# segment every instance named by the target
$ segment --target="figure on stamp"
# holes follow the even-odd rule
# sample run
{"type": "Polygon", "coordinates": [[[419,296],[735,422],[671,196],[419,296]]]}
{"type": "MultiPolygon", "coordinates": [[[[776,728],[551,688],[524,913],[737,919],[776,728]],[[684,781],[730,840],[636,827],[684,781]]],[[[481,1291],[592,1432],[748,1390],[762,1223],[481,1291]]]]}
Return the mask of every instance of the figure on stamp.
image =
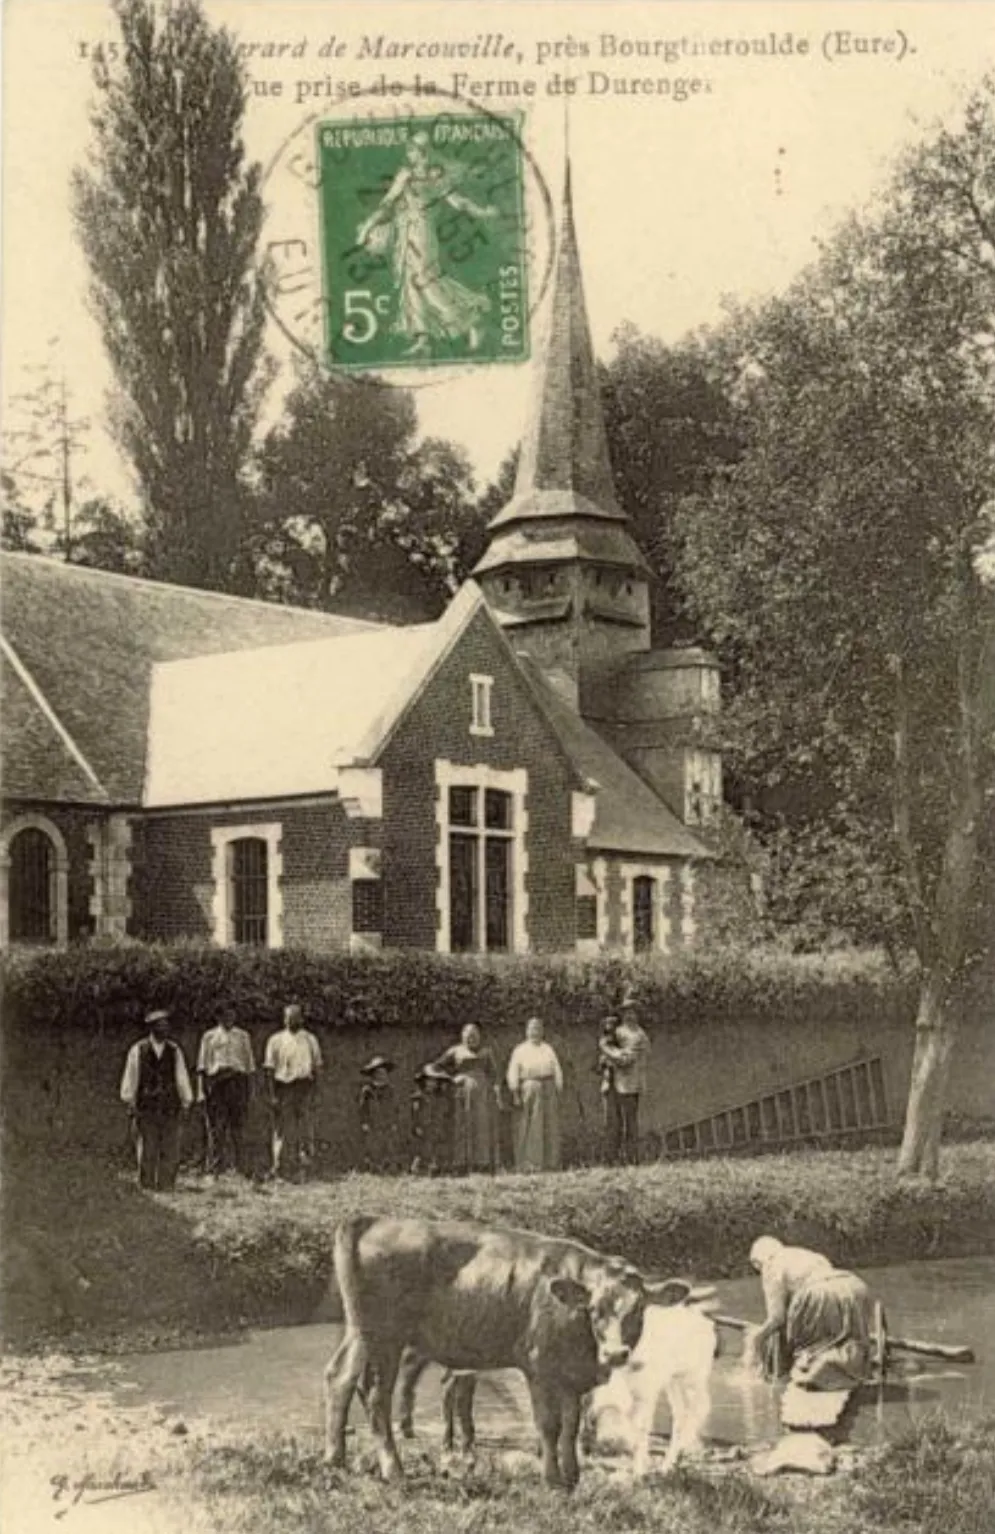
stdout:
{"type": "Polygon", "coordinates": [[[475,219],[493,219],[499,214],[495,205],[481,206],[455,188],[460,168],[431,160],[429,133],[420,129],[407,144],[404,161],[376,209],[357,228],[357,244],[381,252],[391,245],[391,262],[399,306],[391,329],[410,340],[406,355],[430,354],[433,342],[466,339],[470,351],[478,350],[482,340],[481,321],[490,308],[490,299],[446,273],[436,223],[437,212],[446,205],[475,219]]]}

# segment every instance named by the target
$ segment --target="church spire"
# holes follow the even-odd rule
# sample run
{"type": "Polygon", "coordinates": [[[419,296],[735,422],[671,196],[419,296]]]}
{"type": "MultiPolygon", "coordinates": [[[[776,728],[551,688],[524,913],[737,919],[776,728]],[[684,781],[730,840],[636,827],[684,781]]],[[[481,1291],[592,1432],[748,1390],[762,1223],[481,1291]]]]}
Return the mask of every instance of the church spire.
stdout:
{"type": "Polygon", "coordinates": [[[648,567],[615,495],[597,375],[586,310],[574,222],[568,156],[565,169],[563,207],[545,341],[536,361],[533,398],[524,433],[514,495],[488,526],[488,546],[474,569],[490,608],[506,631],[514,631],[516,648],[529,654],[548,675],[554,675],[577,706],[582,671],[650,647],[648,567]]]}
{"type": "Polygon", "coordinates": [[[566,159],[560,237],[551,295],[548,332],[537,364],[531,405],[527,418],[513,500],[492,522],[494,529],[523,517],[575,515],[623,522],[627,520],[616,499],[584,295],[573,214],[570,162],[566,159]]]}

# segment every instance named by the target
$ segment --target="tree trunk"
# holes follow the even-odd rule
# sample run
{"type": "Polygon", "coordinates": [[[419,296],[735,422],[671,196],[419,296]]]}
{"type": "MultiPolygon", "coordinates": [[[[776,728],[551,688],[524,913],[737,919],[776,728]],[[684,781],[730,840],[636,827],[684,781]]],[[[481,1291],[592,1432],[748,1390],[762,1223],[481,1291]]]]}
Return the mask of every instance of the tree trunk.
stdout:
{"type": "Polygon", "coordinates": [[[950,1061],[956,1032],[956,1014],[947,1006],[949,989],[944,977],[934,972],[925,978],[919,999],[910,1090],[898,1167],[900,1174],[921,1173],[936,1178],[939,1168],[939,1153],[950,1061]]]}
{"type": "MultiPolygon", "coordinates": [[[[988,753],[979,743],[988,741],[991,730],[995,687],[990,669],[995,651],[995,624],[989,623],[973,665],[971,625],[964,620],[958,657],[959,740],[951,787],[951,816],[935,898],[929,954],[924,956],[924,974],[916,1022],[916,1036],[910,1091],[898,1167],[899,1173],[919,1173],[936,1177],[950,1059],[957,1026],[956,992],[962,976],[974,899],[988,753]]],[[[969,611],[970,573],[964,583],[964,608],[969,611]]]]}

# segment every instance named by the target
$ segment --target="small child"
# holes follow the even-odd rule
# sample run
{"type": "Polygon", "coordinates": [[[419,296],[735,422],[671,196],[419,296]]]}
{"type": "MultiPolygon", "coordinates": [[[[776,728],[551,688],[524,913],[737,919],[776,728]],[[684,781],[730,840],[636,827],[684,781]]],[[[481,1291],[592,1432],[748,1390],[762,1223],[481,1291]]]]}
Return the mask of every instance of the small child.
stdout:
{"type": "Polygon", "coordinates": [[[359,1070],[364,1080],[359,1093],[359,1121],[364,1147],[364,1165],[367,1170],[376,1171],[386,1170],[391,1153],[397,1149],[393,1142],[393,1096],[391,1088],[390,1074],[395,1068],[393,1061],[381,1056],[376,1056],[359,1070]]]}
{"type": "Polygon", "coordinates": [[[416,1074],[410,1105],[412,1138],[416,1149],[411,1165],[411,1172],[434,1175],[444,1170],[449,1163],[453,1130],[453,1081],[450,1074],[435,1064],[426,1064],[416,1074]]]}
{"type": "Polygon", "coordinates": [[[601,1078],[600,1092],[605,1096],[614,1089],[614,1065],[601,1048],[606,1044],[611,1048],[618,1048],[618,1034],[619,1018],[614,1015],[609,1015],[603,1021],[598,1040],[597,1061],[595,1067],[601,1078]]]}

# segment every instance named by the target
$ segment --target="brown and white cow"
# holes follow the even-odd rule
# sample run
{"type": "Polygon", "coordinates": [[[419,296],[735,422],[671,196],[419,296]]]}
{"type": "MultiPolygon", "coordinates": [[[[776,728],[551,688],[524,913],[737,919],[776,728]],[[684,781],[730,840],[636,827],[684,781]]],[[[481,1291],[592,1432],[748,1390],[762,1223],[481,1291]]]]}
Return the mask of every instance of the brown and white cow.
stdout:
{"type": "Polygon", "coordinates": [[[345,1318],[345,1336],[325,1372],[326,1450],[332,1464],[344,1465],[347,1415],[353,1394],[363,1383],[381,1470],[386,1480],[403,1474],[391,1423],[394,1384],[405,1348],[455,1371],[518,1368],[526,1376],[543,1454],[543,1474],[548,1485],[572,1487],[578,1479],[577,1440],[582,1398],[627,1359],[641,1336],[646,1303],[681,1303],[690,1286],[678,1280],[650,1286],[636,1268],[570,1241],[474,1223],[360,1216],[344,1222],[335,1233],[334,1266],[345,1318]]]}

